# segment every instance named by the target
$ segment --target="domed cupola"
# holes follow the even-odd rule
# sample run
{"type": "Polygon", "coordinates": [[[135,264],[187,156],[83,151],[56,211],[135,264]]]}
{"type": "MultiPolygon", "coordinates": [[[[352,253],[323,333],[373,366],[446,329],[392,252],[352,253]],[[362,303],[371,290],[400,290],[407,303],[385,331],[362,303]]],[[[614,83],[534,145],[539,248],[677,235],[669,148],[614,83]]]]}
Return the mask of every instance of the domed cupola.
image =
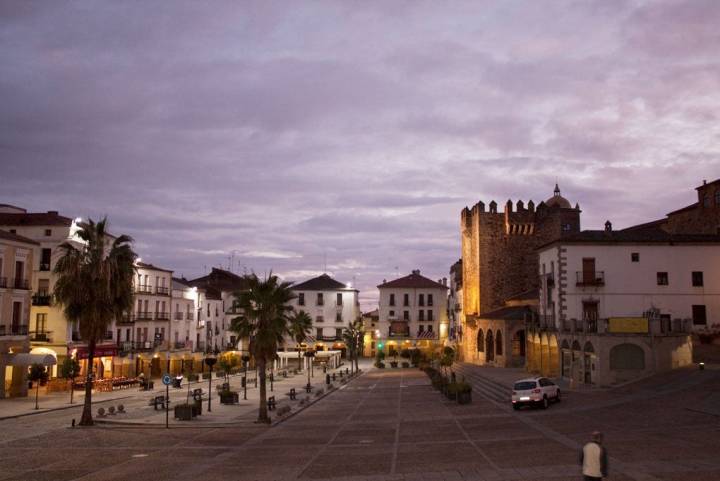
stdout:
{"type": "Polygon", "coordinates": [[[558,184],[556,183],[554,191],[554,195],[544,202],[549,207],[555,207],[571,209],[572,207],[569,201],[561,195],[561,193],[558,184]]]}

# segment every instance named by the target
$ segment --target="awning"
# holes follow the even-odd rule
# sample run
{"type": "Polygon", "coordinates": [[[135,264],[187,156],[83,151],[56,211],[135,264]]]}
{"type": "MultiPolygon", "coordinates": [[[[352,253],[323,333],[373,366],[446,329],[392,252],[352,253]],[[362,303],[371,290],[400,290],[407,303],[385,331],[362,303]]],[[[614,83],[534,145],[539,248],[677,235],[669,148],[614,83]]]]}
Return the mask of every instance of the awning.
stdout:
{"type": "Polygon", "coordinates": [[[28,366],[34,364],[39,364],[47,366],[57,364],[57,360],[53,355],[49,354],[16,353],[8,355],[7,365],[12,366],[28,366]]]}
{"type": "MultiPolygon", "coordinates": [[[[109,356],[117,356],[117,346],[114,344],[110,345],[97,345],[95,349],[94,356],[95,358],[109,356]]],[[[89,354],[87,346],[81,346],[77,348],[77,354],[76,352],[77,359],[87,359],[89,354]]]]}

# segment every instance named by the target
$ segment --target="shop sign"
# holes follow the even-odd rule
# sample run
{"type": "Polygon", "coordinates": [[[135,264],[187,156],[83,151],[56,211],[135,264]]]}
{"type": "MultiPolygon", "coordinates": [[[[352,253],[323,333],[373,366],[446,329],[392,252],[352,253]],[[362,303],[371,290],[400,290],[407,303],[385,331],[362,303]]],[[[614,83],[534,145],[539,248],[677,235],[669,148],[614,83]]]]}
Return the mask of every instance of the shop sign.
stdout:
{"type": "Polygon", "coordinates": [[[614,317],[608,319],[608,332],[613,333],[648,333],[649,330],[648,325],[648,319],[644,317],[614,317]]]}

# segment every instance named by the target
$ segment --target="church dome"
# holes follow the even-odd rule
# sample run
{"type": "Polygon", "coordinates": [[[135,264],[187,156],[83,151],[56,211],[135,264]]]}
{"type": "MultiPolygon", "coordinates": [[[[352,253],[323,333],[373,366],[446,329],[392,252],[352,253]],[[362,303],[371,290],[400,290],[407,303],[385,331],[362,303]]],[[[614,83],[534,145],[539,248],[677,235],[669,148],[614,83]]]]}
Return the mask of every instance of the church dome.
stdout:
{"type": "Polygon", "coordinates": [[[566,208],[570,209],[572,207],[569,201],[560,194],[560,190],[557,183],[554,190],[554,195],[544,202],[549,207],[555,207],[566,208]]]}

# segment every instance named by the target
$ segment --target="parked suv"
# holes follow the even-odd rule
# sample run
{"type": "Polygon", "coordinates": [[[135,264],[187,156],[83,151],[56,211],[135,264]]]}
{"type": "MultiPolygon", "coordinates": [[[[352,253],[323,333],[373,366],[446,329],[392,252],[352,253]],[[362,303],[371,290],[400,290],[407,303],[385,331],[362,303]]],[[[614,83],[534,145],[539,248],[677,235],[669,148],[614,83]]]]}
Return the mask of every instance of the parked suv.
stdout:
{"type": "Polygon", "coordinates": [[[549,405],[550,401],[560,402],[561,398],[561,394],[558,386],[548,379],[543,377],[538,377],[519,380],[514,383],[512,394],[512,402],[513,408],[517,410],[524,405],[529,405],[542,406],[545,410],[549,405]]]}

